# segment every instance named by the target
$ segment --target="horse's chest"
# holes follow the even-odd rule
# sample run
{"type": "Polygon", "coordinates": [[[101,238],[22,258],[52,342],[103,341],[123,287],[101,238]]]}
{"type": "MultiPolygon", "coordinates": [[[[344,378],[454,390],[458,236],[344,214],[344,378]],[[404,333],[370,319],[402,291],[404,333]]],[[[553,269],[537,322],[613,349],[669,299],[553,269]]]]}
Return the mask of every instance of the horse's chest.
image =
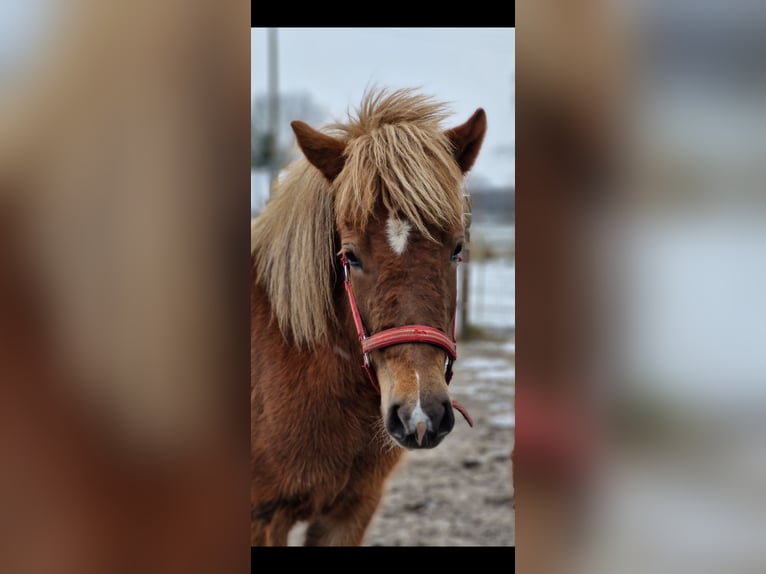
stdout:
{"type": "Polygon", "coordinates": [[[391,465],[391,455],[379,441],[378,433],[373,429],[360,428],[352,424],[350,430],[328,429],[316,428],[315,443],[302,451],[302,461],[296,461],[296,477],[302,485],[310,490],[327,492],[329,498],[333,498],[356,480],[362,480],[371,473],[386,472],[391,465]]]}

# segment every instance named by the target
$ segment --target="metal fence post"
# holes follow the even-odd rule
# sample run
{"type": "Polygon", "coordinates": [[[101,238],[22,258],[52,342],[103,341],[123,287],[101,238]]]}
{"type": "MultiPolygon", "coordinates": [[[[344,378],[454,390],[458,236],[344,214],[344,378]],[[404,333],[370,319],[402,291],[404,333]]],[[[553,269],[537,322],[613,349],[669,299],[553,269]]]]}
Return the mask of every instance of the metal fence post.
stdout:
{"type": "Polygon", "coordinates": [[[470,195],[463,194],[464,210],[463,220],[465,231],[465,237],[464,248],[462,254],[463,263],[461,267],[461,290],[459,323],[461,331],[457,334],[462,337],[466,332],[469,319],[469,311],[468,311],[470,283],[470,227],[472,220],[472,204],[470,195]]]}

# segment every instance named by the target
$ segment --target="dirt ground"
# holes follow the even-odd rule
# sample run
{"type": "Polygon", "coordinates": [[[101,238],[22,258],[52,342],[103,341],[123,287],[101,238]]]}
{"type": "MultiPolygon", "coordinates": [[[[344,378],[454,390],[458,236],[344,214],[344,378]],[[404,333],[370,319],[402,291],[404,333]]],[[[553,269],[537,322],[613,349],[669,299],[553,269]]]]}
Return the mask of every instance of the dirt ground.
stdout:
{"type": "MultiPolygon", "coordinates": [[[[512,449],[515,421],[514,401],[515,391],[515,346],[513,332],[507,332],[494,341],[459,342],[454,380],[451,384],[452,396],[467,408],[474,421],[474,429],[470,428],[456,411],[456,427],[437,449],[410,452],[389,481],[386,495],[367,533],[365,546],[515,546],[515,529],[510,454],[512,449]]],[[[301,545],[305,527],[297,526],[290,535],[290,545],[301,545]]]]}

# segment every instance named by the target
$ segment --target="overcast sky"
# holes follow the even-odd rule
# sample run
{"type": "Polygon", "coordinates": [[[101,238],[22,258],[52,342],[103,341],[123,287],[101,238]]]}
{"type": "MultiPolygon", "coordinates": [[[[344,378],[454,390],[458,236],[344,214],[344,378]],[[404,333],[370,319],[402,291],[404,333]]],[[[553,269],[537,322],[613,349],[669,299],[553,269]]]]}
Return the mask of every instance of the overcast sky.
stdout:
{"type": "MultiPolygon", "coordinates": [[[[507,187],[515,181],[514,145],[515,141],[515,28],[280,28],[278,32],[279,62],[279,89],[283,93],[309,92],[315,103],[326,109],[330,118],[344,119],[348,109],[358,106],[365,88],[372,84],[391,87],[422,87],[423,91],[449,103],[455,114],[451,125],[462,123],[480,106],[487,110],[488,130],[483,148],[473,171],[495,185],[507,187]]],[[[251,97],[267,91],[267,33],[265,28],[252,28],[251,33],[251,97]]]]}

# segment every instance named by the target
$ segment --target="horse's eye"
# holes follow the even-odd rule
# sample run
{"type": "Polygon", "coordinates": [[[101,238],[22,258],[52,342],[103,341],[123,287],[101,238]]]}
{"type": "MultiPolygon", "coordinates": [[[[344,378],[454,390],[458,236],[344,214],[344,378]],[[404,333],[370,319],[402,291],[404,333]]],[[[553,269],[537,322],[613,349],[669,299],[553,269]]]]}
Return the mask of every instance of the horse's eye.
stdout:
{"type": "Polygon", "coordinates": [[[453,262],[462,261],[461,256],[463,249],[463,243],[459,243],[454,250],[451,257],[451,261],[453,262]]]}
{"type": "Polygon", "coordinates": [[[354,253],[351,251],[345,251],[345,255],[348,262],[350,266],[354,267],[358,267],[361,268],[361,263],[354,253]]]}

